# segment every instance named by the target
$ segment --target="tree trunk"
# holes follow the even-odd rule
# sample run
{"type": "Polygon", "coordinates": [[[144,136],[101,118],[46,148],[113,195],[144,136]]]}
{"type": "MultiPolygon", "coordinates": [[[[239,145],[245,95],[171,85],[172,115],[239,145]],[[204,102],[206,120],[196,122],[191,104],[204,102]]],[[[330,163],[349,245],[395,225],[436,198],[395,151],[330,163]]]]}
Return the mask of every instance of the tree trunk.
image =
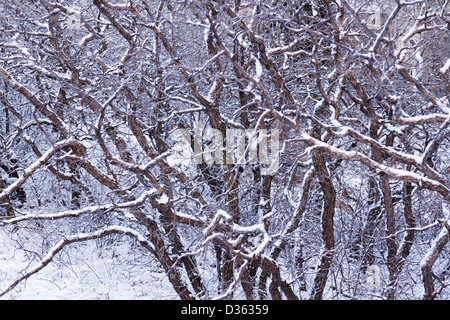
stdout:
{"type": "MultiPolygon", "coordinates": [[[[4,205],[6,212],[7,217],[11,218],[15,216],[14,210],[9,196],[6,196],[4,199],[4,205]]],[[[6,187],[3,181],[0,176],[0,189],[5,189],[6,187]]]]}
{"type": "Polygon", "coordinates": [[[323,195],[323,205],[321,217],[322,223],[322,236],[324,244],[324,251],[322,254],[321,260],[317,274],[314,280],[314,286],[311,298],[315,300],[320,300],[322,299],[334,253],[335,240],[334,235],[334,220],[336,193],[332,181],[327,168],[323,152],[321,151],[316,151],[313,155],[313,164],[318,176],[323,195]]]}
{"type": "Polygon", "coordinates": [[[434,300],[436,294],[434,284],[433,278],[435,277],[434,273],[432,272],[432,268],[435,262],[438,258],[441,252],[445,246],[450,240],[450,235],[449,231],[450,227],[446,221],[446,223],[437,237],[433,242],[431,247],[425,256],[420,263],[422,272],[422,279],[425,293],[423,299],[426,300],[434,300]]]}

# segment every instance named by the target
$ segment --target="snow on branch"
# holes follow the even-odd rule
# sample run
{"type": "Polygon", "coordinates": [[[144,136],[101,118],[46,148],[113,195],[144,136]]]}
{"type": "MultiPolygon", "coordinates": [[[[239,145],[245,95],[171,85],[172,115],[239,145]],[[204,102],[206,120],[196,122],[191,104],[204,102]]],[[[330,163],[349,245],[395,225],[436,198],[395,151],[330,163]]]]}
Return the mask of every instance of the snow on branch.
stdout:
{"type": "Polygon", "coordinates": [[[381,40],[385,34],[388,28],[392,22],[398,14],[401,8],[401,5],[398,1],[397,5],[391,13],[387,19],[382,29],[378,35],[377,36],[372,46],[369,50],[369,52],[375,52],[381,40]]]}
{"type": "Polygon", "coordinates": [[[421,261],[420,264],[422,271],[423,280],[425,291],[424,299],[433,299],[435,294],[433,282],[434,275],[432,271],[432,268],[445,246],[450,240],[450,236],[449,232],[450,226],[447,221],[439,234],[433,241],[431,247],[421,261]]]}
{"type": "Polygon", "coordinates": [[[23,175],[8,187],[0,193],[0,201],[4,201],[4,199],[10,195],[24,184],[30,176],[43,166],[48,163],[48,162],[55,154],[55,153],[63,148],[71,146],[72,147],[83,147],[81,143],[72,138],[64,140],[57,143],[51,148],[44,153],[40,158],[27,168],[23,171],[23,175]]]}
{"type": "Polygon", "coordinates": [[[370,168],[378,172],[383,172],[393,178],[406,181],[419,183],[429,189],[439,192],[446,198],[450,197],[450,190],[444,185],[439,182],[410,171],[390,167],[380,163],[361,153],[356,151],[346,151],[316,139],[304,132],[303,132],[300,139],[313,147],[324,151],[339,158],[351,161],[358,161],[366,165],[370,168]]]}
{"type": "Polygon", "coordinates": [[[430,114],[428,115],[424,115],[409,117],[399,117],[397,118],[397,122],[402,125],[419,125],[426,124],[430,123],[443,122],[447,121],[450,117],[450,115],[442,114],[430,114]]]}
{"type": "Polygon", "coordinates": [[[72,217],[77,217],[86,214],[90,214],[98,212],[108,212],[112,210],[123,209],[134,207],[138,206],[143,204],[148,197],[159,194],[155,188],[143,193],[140,197],[134,200],[122,203],[117,204],[113,204],[92,206],[76,210],[68,210],[57,213],[45,214],[27,214],[23,216],[13,218],[1,221],[0,220],[0,224],[12,224],[17,223],[22,221],[33,220],[53,220],[72,217]]]}
{"type": "Polygon", "coordinates": [[[300,40],[296,39],[289,44],[285,46],[281,47],[272,48],[267,50],[267,56],[275,55],[276,54],[284,53],[288,51],[293,49],[299,42],[299,41],[300,40]]]}
{"type": "Polygon", "coordinates": [[[446,62],[442,68],[440,68],[440,72],[443,74],[446,74],[450,69],[450,57],[446,62]]]}
{"type": "Polygon", "coordinates": [[[215,230],[219,223],[222,219],[226,221],[231,221],[231,217],[228,213],[223,210],[218,210],[216,214],[213,218],[208,226],[204,231],[203,233],[205,237],[206,238],[211,235],[211,233],[215,230]]]}

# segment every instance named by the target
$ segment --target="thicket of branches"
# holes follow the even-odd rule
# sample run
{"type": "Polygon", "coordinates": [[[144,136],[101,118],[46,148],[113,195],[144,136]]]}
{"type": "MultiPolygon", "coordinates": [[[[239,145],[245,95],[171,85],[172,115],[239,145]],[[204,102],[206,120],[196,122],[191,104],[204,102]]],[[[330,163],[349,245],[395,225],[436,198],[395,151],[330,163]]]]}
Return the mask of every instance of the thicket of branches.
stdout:
{"type": "MultiPolygon", "coordinates": [[[[374,297],[387,299],[448,298],[450,265],[448,251],[450,206],[449,1],[271,0],[228,1],[80,0],[0,1],[0,178],[1,228],[13,231],[35,224],[35,232],[61,222],[69,228],[55,229],[47,255],[23,272],[14,283],[1,284],[2,296],[47,265],[66,245],[119,234],[135,240],[156,259],[180,299],[357,299],[374,297]],[[279,131],[279,158],[276,172],[263,172],[266,164],[250,162],[211,164],[206,161],[175,161],[171,133],[180,128],[194,135],[200,130],[216,129],[224,134],[229,129],[279,131]],[[365,280],[376,279],[372,287],[365,280]]],[[[192,141],[192,151],[197,143],[206,147],[210,141],[192,141]]],[[[251,133],[244,140],[251,145],[251,133]]]]}

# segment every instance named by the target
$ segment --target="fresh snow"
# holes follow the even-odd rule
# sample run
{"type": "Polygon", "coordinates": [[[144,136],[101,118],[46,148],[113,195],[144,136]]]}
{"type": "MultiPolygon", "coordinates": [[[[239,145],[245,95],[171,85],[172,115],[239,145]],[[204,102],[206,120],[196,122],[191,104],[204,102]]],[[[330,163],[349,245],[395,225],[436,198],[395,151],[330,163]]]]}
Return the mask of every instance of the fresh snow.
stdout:
{"type": "Polygon", "coordinates": [[[155,200],[160,204],[167,204],[169,200],[169,197],[165,194],[163,194],[158,198],[155,200]]]}
{"type": "Polygon", "coordinates": [[[446,62],[445,65],[439,70],[444,74],[446,74],[450,68],[450,57],[446,62]]]}
{"type": "MultiPolygon", "coordinates": [[[[131,242],[129,237],[117,240],[110,243],[105,239],[99,240],[92,240],[68,245],[54,257],[53,261],[37,273],[33,275],[4,296],[0,300],[113,300],[124,299],[131,300],[150,299],[154,300],[163,299],[179,299],[164,272],[149,254],[136,243],[131,242]]],[[[0,241],[2,248],[0,255],[0,291],[5,290],[18,276],[31,269],[45,258],[45,252],[41,252],[40,246],[45,239],[41,239],[33,231],[22,229],[13,235],[7,234],[7,230],[3,229],[0,232],[0,241]],[[22,243],[29,253],[17,250],[17,244],[22,243]]]]}

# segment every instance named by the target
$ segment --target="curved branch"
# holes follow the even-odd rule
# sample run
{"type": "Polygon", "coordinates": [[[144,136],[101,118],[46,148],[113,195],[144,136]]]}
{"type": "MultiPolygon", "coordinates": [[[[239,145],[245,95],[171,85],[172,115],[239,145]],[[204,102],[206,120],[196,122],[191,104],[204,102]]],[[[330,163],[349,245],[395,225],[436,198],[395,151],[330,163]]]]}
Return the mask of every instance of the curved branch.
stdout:
{"type": "Polygon", "coordinates": [[[120,226],[108,226],[93,232],[88,233],[84,233],[68,236],[61,240],[54,246],[51,248],[41,262],[33,267],[7,287],[4,291],[0,292],[0,297],[1,297],[15,288],[19,284],[41,270],[48,265],[59,252],[64,249],[64,247],[70,244],[104,237],[111,234],[124,234],[136,239],[141,245],[155,255],[158,255],[153,247],[142,234],[133,229],[120,226]]]}
{"type": "Polygon", "coordinates": [[[23,175],[12,184],[0,193],[0,201],[4,201],[10,195],[24,184],[30,176],[43,166],[47,164],[50,159],[54,156],[56,152],[64,148],[68,147],[72,147],[79,150],[82,149],[84,150],[85,148],[81,143],[72,138],[64,140],[57,143],[40,157],[39,159],[23,171],[23,175]]]}

